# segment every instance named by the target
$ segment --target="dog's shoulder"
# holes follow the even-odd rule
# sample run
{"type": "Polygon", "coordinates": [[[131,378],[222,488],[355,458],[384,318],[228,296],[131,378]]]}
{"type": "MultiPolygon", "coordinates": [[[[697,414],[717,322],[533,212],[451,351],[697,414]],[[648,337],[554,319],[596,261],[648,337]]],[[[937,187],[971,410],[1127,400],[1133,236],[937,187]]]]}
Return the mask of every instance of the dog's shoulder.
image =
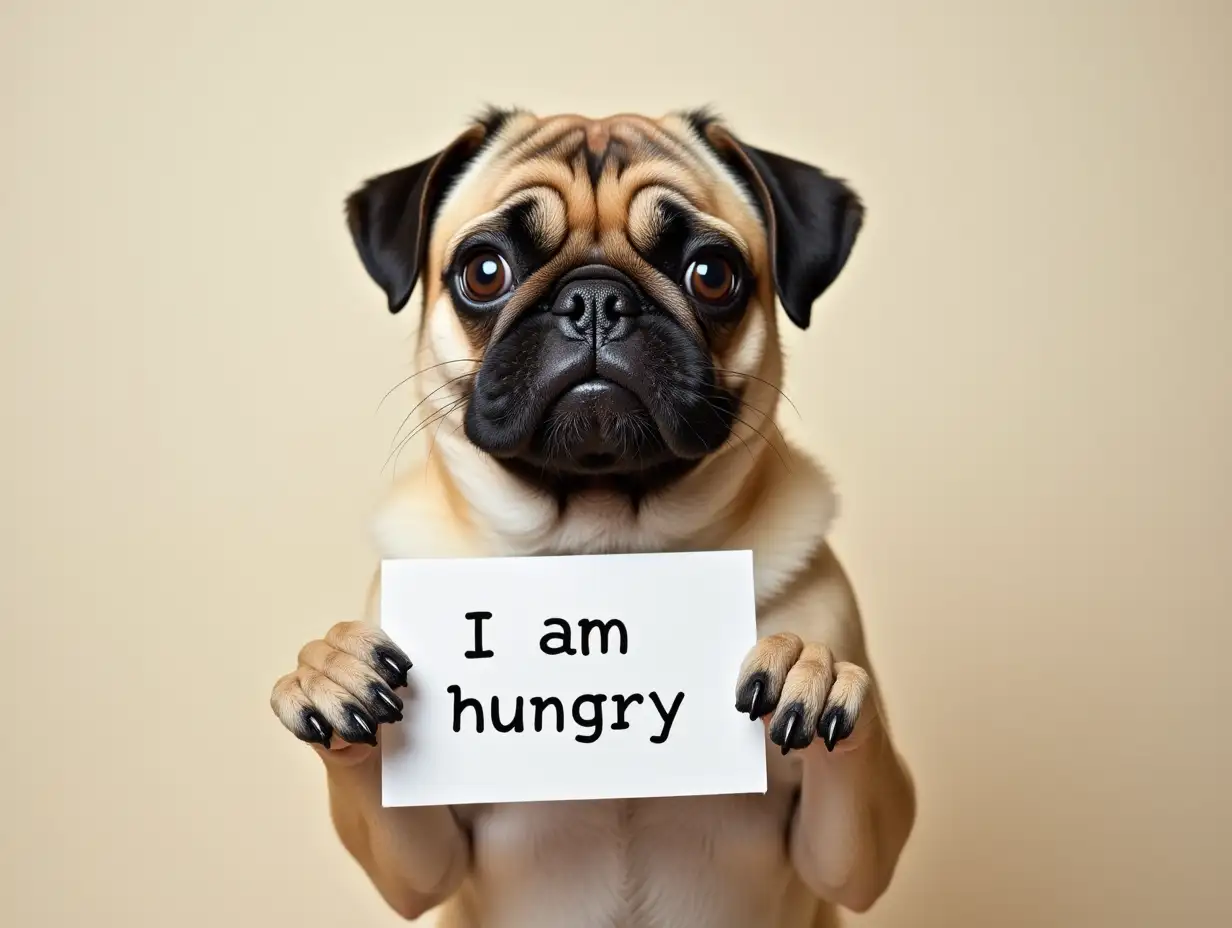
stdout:
{"type": "Polygon", "coordinates": [[[770,461],[743,520],[724,545],[727,549],[752,549],[759,607],[764,607],[781,599],[809,575],[817,572],[827,550],[827,539],[838,513],[838,499],[829,476],[817,461],[801,449],[792,447],[788,466],[775,459],[770,461]]]}
{"type": "Polygon", "coordinates": [[[864,654],[863,630],[857,597],[847,573],[829,540],[830,531],[838,515],[839,503],[830,478],[817,461],[797,449],[792,449],[791,470],[780,468],[768,482],[758,503],[750,512],[749,519],[734,536],[729,547],[753,549],[760,635],[790,631],[808,640],[825,642],[843,659],[853,659],[864,654]]]}

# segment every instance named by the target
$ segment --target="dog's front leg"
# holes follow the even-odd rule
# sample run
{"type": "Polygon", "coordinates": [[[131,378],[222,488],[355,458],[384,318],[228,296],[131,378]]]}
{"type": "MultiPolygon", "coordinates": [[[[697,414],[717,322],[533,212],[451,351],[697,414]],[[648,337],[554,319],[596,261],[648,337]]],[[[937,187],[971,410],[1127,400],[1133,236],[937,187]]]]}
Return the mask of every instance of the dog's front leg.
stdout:
{"type": "Polygon", "coordinates": [[[312,744],[326,765],[332,821],[344,846],[355,857],[389,905],[405,918],[414,918],[445,900],[459,885],[467,870],[469,850],[467,838],[448,807],[384,808],[381,801],[380,726],[402,720],[402,701],[395,691],[406,685],[411,661],[379,630],[358,621],[336,624],[323,639],[311,642],[300,651],[297,669],[276,682],[271,697],[272,708],[292,734],[312,744]]]}
{"type": "Polygon", "coordinates": [[[801,792],[792,827],[790,847],[793,862],[802,879],[821,897],[859,913],[868,909],[886,890],[915,819],[915,799],[913,783],[881,720],[875,692],[868,692],[851,736],[826,749],[835,727],[844,724],[840,717],[821,722],[819,739],[803,752],[801,792]]]}
{"type": "Polygon", "coordinates": [[[802,766],[799,801],[791,825],[789,850],[796,872],[818,897],[857,912],[866,911],[886,890],[915,819],[915,790],[905,765],[895,750],[879,707],[874,681],[858,663],[838,660],[826,645],[806,642],[789,632],[763,638],[744,661],[737,690],[737,708],[766,721],[770,740],[785,751],[796,751],[802,766]]]}

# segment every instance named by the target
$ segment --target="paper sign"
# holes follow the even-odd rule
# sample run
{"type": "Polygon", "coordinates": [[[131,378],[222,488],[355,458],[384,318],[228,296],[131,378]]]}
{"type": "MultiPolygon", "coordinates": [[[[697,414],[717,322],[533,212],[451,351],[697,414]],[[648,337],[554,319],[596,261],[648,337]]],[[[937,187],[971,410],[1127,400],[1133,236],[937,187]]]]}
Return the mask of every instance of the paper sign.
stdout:
{"type": "Polygon", "coordinates": [[[413,661],[403,721],[382,729],[383,804],[399,806],[766,792],[765,728],[734,709],[735,686],[741,662],[756,640],[755,605],[750,551],[668,554],[383,561],[381,626],[413,661]]]}

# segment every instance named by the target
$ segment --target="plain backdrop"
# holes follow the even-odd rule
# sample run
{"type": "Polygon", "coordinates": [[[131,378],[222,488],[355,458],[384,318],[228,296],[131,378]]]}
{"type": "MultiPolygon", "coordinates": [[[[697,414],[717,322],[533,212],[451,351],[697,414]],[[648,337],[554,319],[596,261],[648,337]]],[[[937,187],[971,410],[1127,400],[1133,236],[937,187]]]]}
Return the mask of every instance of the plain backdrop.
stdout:
{"type": "Polygon", "coordinates": [[[340,202],[360,179],[433,153],[486,101],[594,115],[715,104],[749,142],[814,162],[848,178],[867,199],[870,220],[842,279],[818,305],[810,332],[790,333],[787,426],[825,461],[844,497],[835,544],[857,583],[898,740],[919,782],[920,819],[890,893],[854,926],[1228,926],[1232,563],[1232,4],[1096,0],[851,3],[714,0],[606,3],[58,2],[0,3],[0,443],[0,712],[0,924],[7,926],[381,926],[397,922],[332,835],[320,763],[280,727],[267,706],[268,691],[304,641],[357,614],[374,559],[366,518],[390,476],[385,451],[408,406],[403,393],[376,404],[408,372],[412,311],[391,319],[346,239],[340,202]]]}

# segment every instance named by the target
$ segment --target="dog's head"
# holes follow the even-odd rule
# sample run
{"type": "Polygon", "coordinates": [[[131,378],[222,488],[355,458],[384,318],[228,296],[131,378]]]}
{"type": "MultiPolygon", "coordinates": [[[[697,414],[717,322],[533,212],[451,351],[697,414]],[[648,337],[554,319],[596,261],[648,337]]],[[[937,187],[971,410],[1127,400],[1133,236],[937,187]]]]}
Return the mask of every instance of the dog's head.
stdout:
{"type": "Polygon", "coordinates": [[[656,120],[628,114],[599,120],[498,111],[483,116],[444,150],[425,160],[371,179],[346,201],[350,229],[366,270],[385,292],[391,313],[405,308],[422,277],[424,302],[420,332],[432,410],[444,426],[454,418],[471,444],[529,480],[559,486],[618,485],[638,491],[671,482],[738,440],[741,445],[772,415],[781,374],[774,297],[795,325],[808,327],[813,302],[837,278],[851,251],[864,215],[859,199],[844,183],[806,164],[744,144],[717,120],[704,113],[678,114],[656,120]]]}

